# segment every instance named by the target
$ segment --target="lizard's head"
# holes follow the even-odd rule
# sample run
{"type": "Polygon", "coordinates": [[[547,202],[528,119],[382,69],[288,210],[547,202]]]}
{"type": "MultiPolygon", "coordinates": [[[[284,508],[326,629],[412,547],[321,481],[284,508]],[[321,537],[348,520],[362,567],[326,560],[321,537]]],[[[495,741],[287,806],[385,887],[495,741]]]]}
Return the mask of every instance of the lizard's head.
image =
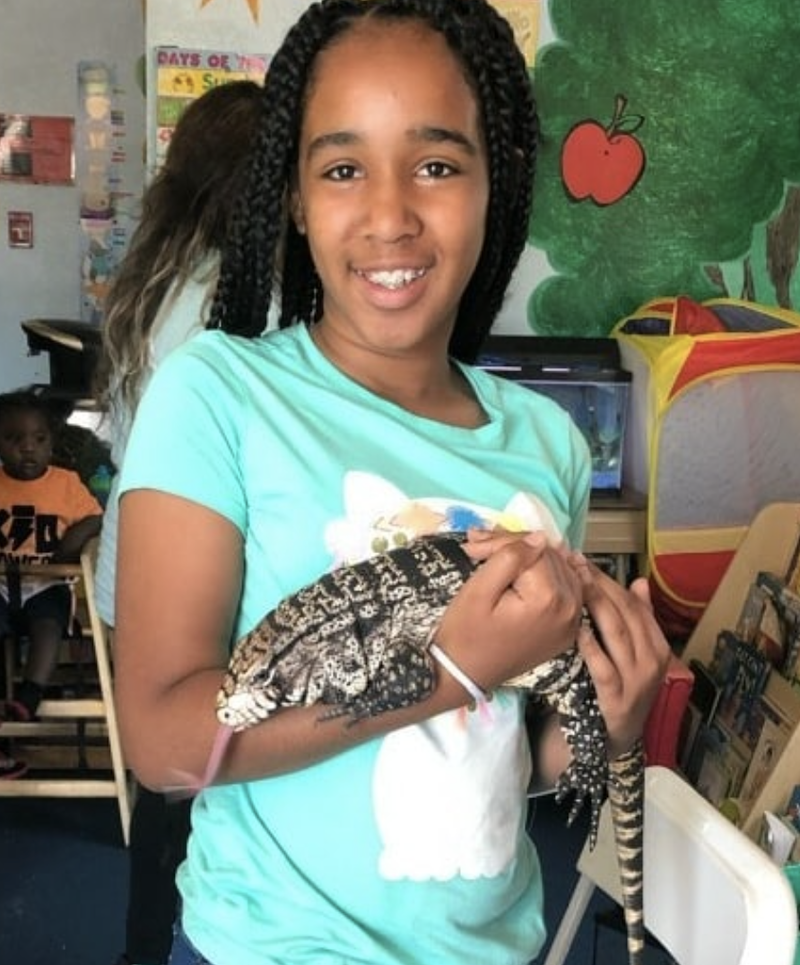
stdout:
{"type": "Polygon", "coordinates": [[[219,723],[236,731],[244,730],[266,719],[278,706],[277,701],[270,699],[265,692],[247,686],[247,681],[239,680],[237,686],[231,686],[228,678],[218,693],[216,700],[216,712],[219,723]]]}

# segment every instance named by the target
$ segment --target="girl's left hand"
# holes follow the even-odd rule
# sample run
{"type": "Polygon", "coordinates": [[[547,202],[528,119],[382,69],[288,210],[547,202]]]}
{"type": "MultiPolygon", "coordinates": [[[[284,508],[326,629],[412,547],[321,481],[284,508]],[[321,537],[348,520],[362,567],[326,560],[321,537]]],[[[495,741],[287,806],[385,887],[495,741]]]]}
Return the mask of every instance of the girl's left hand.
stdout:
{"type": "Polygon", "coordinates": [[[642,735],[648,715],[665,675],[671,652],[669,646],[653,614],[647,580],[637,579],[626,589],[579,554],[575,554],[575,563],[584,588],[584,604],[590,615],[595,629],[587,624],[579,629],[578,644],[594,682],[599,706],[607,728],[609,757],[615,758],[627,750],[642,735]]]}

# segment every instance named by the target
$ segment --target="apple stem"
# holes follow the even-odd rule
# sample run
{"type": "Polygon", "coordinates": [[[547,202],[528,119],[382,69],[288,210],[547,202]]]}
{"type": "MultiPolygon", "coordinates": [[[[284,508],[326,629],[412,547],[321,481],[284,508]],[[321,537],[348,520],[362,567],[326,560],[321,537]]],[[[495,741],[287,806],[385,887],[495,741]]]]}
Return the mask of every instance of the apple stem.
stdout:
{"type": "Polygon", "coordinates": [[[623,133],[632,134],[640,128],[644,122],[644,116],[636,114],[625,114],[625,110],[628,102],[626,97],[622,94],[615,95],[615,105],[614,114],[611,123],[605,130],[607,137],[610,139],[618,134],[623,133]]]}
{"type": "Polygon", "coordinates": [[[606,133],[610,136],[616,133],[624,116],[624,111],[627,105],[627,98],[621,94],[617,94],[615,98],[615,105],[613,117],[610,126],[606,129],[606,133]]]}

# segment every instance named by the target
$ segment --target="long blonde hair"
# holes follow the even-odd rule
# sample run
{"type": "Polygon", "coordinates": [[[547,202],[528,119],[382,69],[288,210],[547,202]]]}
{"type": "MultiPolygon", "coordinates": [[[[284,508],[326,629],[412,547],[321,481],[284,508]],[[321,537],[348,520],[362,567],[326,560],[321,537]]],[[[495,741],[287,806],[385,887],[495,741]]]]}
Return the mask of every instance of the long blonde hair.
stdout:
{"type": "Polygon", "coordinates": [[[221,250],[231,225],[234,200],[240,188],[262,108],[263,89],[253,81],[241,80],[214,87],[188,106],[175,128],[164,164],[143,194],[141,218],[105,301],[101,351],[94,379],[94,395],[103,410],[118,405],[135,412],[143,378],[149,365],[149,335],[164,298],[173,284],[180,288],[210,253],[221,250]]]}

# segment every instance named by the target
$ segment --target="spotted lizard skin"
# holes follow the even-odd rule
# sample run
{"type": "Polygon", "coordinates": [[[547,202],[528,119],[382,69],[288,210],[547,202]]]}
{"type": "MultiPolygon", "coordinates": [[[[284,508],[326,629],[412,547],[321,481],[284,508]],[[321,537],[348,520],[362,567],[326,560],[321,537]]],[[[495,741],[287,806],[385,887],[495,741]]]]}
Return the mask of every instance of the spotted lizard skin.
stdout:
{"type": "MultiPolygon", "coordinates": [[[[449,533],[418,538],[408,545],[335,570],[284,600],[235,646],[217,701],[217,717],[225,729],[233,733],[258,724],[283,707],[326,704],[325,717],[347,716],[356,720],[415,704],[433,693],[437,666],[428,648],[446,607],[476,567],[463,550],[464,534],[449,533]]],[[[612,762],[605,753],[606,732],[591,678],[578,649],[574,647],[506,684],[529,690],[534,698],[558,713],[573,759],[555,786],[558,799],[573,798],[567,821],[572,823],[587,798],[590,806],[589,844],[594,847],[602,803],[609,798],[622,886],[630,965],[641,965],[644,945],[642,875],[644,760],[641,742],[612,762]]]]}

